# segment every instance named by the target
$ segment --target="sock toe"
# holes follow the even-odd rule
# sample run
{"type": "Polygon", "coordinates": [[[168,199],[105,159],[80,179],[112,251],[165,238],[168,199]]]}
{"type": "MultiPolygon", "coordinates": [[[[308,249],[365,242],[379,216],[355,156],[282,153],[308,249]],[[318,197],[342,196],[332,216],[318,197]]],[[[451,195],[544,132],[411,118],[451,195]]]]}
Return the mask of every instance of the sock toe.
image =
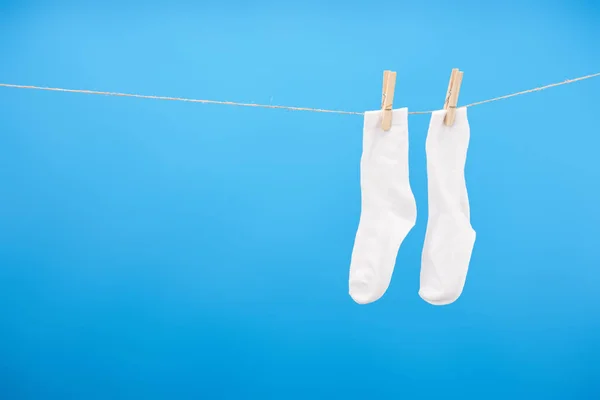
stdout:
{"type": "Polygon", "coordinates": [[[361,281],[351,281],[349,285],[349,293],[352,299],[358,304],[362,305],[371,303],[376,301],[381,298],[384,292],[373,287],[373,286],[361,281]]]}

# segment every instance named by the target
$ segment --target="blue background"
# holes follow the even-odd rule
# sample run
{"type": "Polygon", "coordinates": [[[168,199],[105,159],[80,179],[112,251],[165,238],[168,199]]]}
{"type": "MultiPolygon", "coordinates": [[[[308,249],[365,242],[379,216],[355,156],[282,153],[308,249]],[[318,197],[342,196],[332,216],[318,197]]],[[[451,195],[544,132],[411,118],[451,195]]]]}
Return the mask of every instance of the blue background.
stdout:
{"type": "MultiPolygon", "coordinates": [[[[347,294],[349,261],[360,210],[359,166],[363,122],[361,117],[0,88],[0,399],[451,399],[598,399],[600,395],[600,279],[599,110],[600,77],[469,109],[472,138],[466,172],[474,226],[478,235],[464,294],[454,305],[434,308],[417,296],[421,252],[428,215],[424,145],[429,116],[410,116],[411,181],[419,212],[417,224],[400,249],[391,286],[381,301],[365,306],[356,305],[347,294]]],[[[395,105],[414,111],[441,108],[452,67],[465,70],[460,105],[600,71],[600,4],[596,1],[422,1],[188,2],[41,2],[12,0],[0,2],[0,82],[362,111],[379,108],[383,69],[398,71],[395,105]]]]}

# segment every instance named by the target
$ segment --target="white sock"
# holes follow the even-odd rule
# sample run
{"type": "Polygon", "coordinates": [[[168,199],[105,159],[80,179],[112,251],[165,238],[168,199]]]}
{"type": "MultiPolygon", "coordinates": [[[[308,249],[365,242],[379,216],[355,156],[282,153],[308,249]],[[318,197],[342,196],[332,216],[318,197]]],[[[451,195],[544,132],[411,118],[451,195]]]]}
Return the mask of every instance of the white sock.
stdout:
{"type": "Polygon", "coordinates": [[[476,235],[470,223],[470,211],[464,173],[470,134],[466,108],[458,108],[456,112],[456,119],[452,126],[444,125],[445,110],[436,111],[432,115],[426,142],[429,211],[427,228],[422,256],[422,263],[420,277],[420,297],[429,303],[436,305],[444,305],[452,303],[461,295],[465,282],[476,235]]]}
{"type": "Polygon", "coordinates": [[[409,180],[408,151],[409,147],[408,134],[408,108],[393,110],[391,130],[385,132],[381,128],[381,111],[365,112],[363,134],[363,148],[360,167],[361,197],[361,213],[352,254],[349,278],[349,294],[358,304],[366,304],[378,300],[386,291],[391,280],[399,247],[416,222],[416,205],[409,180]]]}

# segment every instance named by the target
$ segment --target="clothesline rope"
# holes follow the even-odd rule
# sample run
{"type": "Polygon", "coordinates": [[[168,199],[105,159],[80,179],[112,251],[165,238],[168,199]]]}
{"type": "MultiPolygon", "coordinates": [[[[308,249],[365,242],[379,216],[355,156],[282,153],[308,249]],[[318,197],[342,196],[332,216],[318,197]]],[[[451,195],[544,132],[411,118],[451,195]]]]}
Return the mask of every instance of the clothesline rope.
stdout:
{"type": "MultiPolygon", "coordinates": [[[[199,99],[159,96],[111,92],[60,88],[0,83],[0,87],[60,92],[77,93],[99,95],[118,97],[126,97],[184,102],[210,104],[228,105],[237,106],[276,109],[282,109],[292,111],[304,111],[352,115],[364,115],[364,112],[359,112],[300,107],[261,104],[199,99]]],[[[539,91],[558,86],[564,85],[591,78],[600,76],[600,72],[551,84],[498,97],[472,103],[466,105],[463,107],[470,107],[539,91]]],[[[408,114],[431,114],[433,110],[428,111],[416,111],[408,112],[408,114]]]]}

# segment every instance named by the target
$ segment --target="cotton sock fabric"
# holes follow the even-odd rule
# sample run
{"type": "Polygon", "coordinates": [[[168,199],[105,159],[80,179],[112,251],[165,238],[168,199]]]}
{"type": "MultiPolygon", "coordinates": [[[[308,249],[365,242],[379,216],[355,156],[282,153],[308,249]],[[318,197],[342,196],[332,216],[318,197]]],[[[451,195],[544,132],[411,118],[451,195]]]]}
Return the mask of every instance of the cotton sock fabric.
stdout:
{"type": "Polygon", "coordinates": [[[371,303],[377,300],[386,292],[391,280],[399,247],[416,222],[416,203],[410,186],[408,158],[409,143],[408,132],[408,108],[392,110],[392,128],[388,131],[381,130],[381,111],[365,112],[363,134],[363,147],[360,166],[361,204],[361,213],[352,253],[349,278],[349,293],[355,302],[361,304],[371,303]]]}
{"type": "Polygon", "coordinates": [[[459,298],[463,290],[474,245],[476,236],[470,222],[470,210],[464,172],[470,136],[470,131],[466,108],[458,108],[456,112],[456,119],[452,126],[444,125],[445,110],[436,111],[432,115],[426,141],[429,213],[421,266],[419,296],[432,305],[446,305],[454,302],[459,298]]]}

